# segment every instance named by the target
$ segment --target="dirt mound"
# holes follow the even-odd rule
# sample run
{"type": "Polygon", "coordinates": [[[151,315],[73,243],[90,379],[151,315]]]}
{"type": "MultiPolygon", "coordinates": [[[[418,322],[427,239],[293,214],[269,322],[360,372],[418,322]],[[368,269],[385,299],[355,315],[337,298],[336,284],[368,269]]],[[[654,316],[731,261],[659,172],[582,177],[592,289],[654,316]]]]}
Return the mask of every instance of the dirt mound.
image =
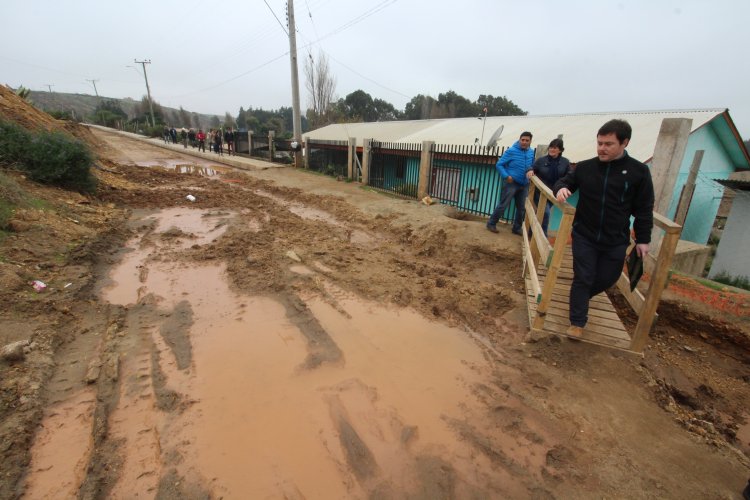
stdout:
{"type": "Polygon", "coordinates": [[[50,115],[36,108],[13,92],[10,88],[4,85],[0,85],[0,119],[15,123],[29,130],[40,130],[64,132],[95,147],[100,146],[98,142],[88,128],[72,122],[57,120],[50,115]]]}

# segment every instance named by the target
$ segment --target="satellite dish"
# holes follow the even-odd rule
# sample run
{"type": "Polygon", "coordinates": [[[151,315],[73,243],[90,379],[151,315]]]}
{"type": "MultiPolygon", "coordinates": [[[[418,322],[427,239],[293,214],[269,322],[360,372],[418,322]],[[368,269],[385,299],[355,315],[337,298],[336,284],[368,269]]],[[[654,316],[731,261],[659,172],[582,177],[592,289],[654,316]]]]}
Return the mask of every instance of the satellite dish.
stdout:
{"type": "Polygon", "coordinates": [[[488,141],[486,148],[491,148],[495,146],[503,131],[505,125],[501,125],[492,135],[488,141]]]}

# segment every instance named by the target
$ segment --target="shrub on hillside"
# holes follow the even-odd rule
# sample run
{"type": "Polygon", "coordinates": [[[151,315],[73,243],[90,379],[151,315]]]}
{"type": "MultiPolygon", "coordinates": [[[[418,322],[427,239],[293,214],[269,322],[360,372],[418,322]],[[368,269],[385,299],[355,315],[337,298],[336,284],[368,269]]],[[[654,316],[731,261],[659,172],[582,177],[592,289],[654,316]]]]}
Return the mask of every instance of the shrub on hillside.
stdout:
{"type": "Polygon", "coordinates": [[[0,121],[0,163],[25,171],[30,178],[38,182],[91,193],[96,188],[96,180],[90,170],[93,158],[87,147],[81,142],[61,132],[29,132],[14,124],[0,121]]]}

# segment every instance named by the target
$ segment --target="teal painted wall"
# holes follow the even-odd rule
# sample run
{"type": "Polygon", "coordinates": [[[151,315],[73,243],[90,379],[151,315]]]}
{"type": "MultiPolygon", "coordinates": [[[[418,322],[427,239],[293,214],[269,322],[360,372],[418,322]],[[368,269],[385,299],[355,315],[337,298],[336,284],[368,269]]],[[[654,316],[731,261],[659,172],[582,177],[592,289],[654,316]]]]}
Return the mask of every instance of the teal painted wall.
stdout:
{"type": "Polygon", "coordinates": [[[718,137],[716,127],[726,126],[724,121],[718,119],[705,126],[693,132],[689,137],[684,157],[675,184],[675,188],[669,210],[666,215],[670,219],[674,217],[681,192],[689,174],[690,167],[697,149],[705,151],[696,182],[696,187],[687,217],[683,229],[681,239],[700,244],[706,244],[708,240],[724,191],[723,187],[712,179],[726,179],[735,169],[732,161],[718,137]]]}

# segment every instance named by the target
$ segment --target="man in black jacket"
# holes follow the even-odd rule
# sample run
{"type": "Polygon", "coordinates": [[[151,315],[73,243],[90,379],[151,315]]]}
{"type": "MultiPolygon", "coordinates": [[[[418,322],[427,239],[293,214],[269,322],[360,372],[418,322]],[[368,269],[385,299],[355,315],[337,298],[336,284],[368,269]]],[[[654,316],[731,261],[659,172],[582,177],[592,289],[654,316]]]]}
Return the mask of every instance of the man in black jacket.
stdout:
{"type": "Polygon", "coordinates": [[[632,130],[629,124],[622,120],[612,120],[602,125],[597,134],[597,157],[580,162],[575,169],[555,184],[553,190],[558,201],[563,202],[575,191],[579,190],[579,199],[573,224],[573,255],[574,277],[570,292],[569,316],[571,325],[566,333],[571,336],[580,337],[587,322],[590,298],[604,291],[616,282],[622,270],[630,236],[630,217],[634,215],[635,250],[641,258],[648,254],[653,222],[654,191],[649,167],[630,157],[625,149],[631,138],[632,130]]]}

